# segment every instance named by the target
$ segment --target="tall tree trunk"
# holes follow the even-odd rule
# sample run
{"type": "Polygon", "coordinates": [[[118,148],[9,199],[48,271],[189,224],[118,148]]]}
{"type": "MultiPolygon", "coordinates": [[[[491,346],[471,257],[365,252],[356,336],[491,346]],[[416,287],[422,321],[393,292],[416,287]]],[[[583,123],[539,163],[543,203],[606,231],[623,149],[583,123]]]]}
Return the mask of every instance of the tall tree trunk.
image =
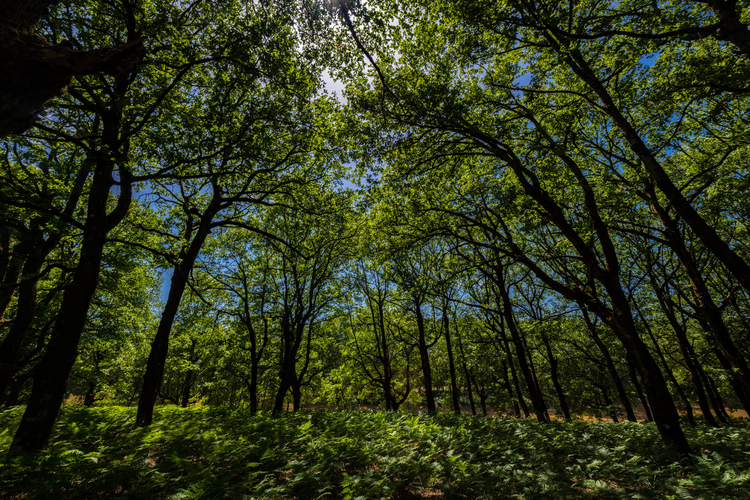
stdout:
{"type": "Polygon", "coordinates": [[[647,398],[644,394],[642,389],[638,381],[638,375],[636,371],[635,367],[633,363],[629,361],[627,364],[628,366],[630,377],[635,389],[642,406],[643,406],[646,417],[646,420],[650,422],[653,421],[653,415],[650,408],[649,402],[647,398]]]}
{"type": "MultiPolygon", "coordinates": [[[[673,331],[678,342],[680,353],[691,376],[692,385],[698,401],[700,409],[709,425],[714,426],[718,425],[711,413],[708,400],[704,389],[704,385],[699,372],[700,368],[691,346],[684,328],[677,319],[672,306],[667,299],[656,282],[654,276],[650,276],[653,289],[664,313],[673,331]]],[[[654,344],[658,348],[657,340],[649,328],[648,330],[654,344]]],[[[659,349],[659,354],[662,359],[664,365],[667,366],[666,360],[659,349]]],[[[641,314],[643,321],[647,326],[647,323],[641,314]]]]}
{"type": "Polygon", "coordinates": [[[557,394],[561,409],[565,420],[567,421],[571,421],[571,417],[565,394],[560,383],[558,369],[559,362],[554,356],[551,347],[550,340],[546,334],[542,334],[542,338],[550,363],[550,375],[557,394]]]}
{"type": "MultiPolygon", "coordinates": [[[[654,349],[662,363],[666,376],[675,388],[683,402],[688,419],[691,426],[695,427],[696,425],[692,408],[692,405],[687,396],[679,384],[660,347],[655,336],[648,325],[645,322],[646,329],[654,345],[654,349]]],[[[707,406],[706,407],[707,412],[706,419],[708,424],[714,427],[718,425],[711,414],[707,406]]],[[[704,401],[705,399],[705,395],[703,395],[704,401]]],[[[699,402],[701,399],[699,396],[699,402]]]]}
{"type": "Polygon", "coordinates": [[[251,415],[256,415],[258,410],[258,363],[252,360],[250,370],[251,368],[251,374],[249,388],[250,410],[251,415]]]}
{"type": "Polygon", "coordinates": [[[464,378],[466,383],[467,393],[471,409],[472,415],[476,415],[476,408],[471,385],[472,385],[466,364],[463,364],[464,378]]]}
{"type": "Polygon", "coordinates": [[[170,333],[179,308],[182,297],[186,288],[190,273],[199,254],[202,246],[210,231],[214,218],[221,208],[223,202],[220,188],[215,185],[213,195],[209,205],[201,216],[195,235],[191,234],[191,218],[188,222],[187,239],[190,243],[187,249],[181,252],[178,264],[173,269],[169,293],[150,351],[144,375],[144,381],[139,400],[136,418],[136,425],[141,426],[149,425],[152,421],[154,408],[162,381],[168,352],[170,333]]]}
{"type": "Polygon", "coordinates": [[[162,381],[168,350],[170,332],[179,308],[180,302],[187,283],[189,270],[184,270],[183,265],[186,261],[182,261],[173,271],[169,293],[150,351],[143,380],[143,384],[139,399],[135,425],[144,426],[148,425],[152,422],[154,408],[162,381]]]}
{"type": "Polygon", "coordinates": [[[544,401],[542,389],[537,374],[535,365],[532,354],[525,336],[520,338],[523,343],[525,352],[527,356],[529,366],[536,391],[543,403],[544,407],[544,414],[547,421],[550,421],[551,419],[548,411],[546,402],[544,401]]]}
{"type": "Polygon", "coordinates": [[[537,385],[534,380],[528,361],[520,333],[515,322],[512,306],[507,288],[505,283],[503,267],[498,258],[496,259],[494,277],[497,285],[495,289],[499,292],[502,303],[502,311],[516,351],[516,358],[525,380],[529,396],[532,402],[538,422],[547,422],[546,414],[547,409],[537,385]]]}
{"type": "Polygon", "coordinates": [[[393,382],[393,373],[388,342],[385,325],[385,317],[383,309],[383,302],[379,300],[377,303],[377,318],[373,313],[373,318],[375,334],[379,345],[383,368],[383,385],[384,397],[386,405],[386,411],[393,411],[397,410],[396,398],[393,392],[392,386],[393,382]]]}
{"type": "MultiPolygon", "coordinates": [[[[505,359],[502,362],[502,372],[505,385],[507,391],[512,401],[515,415],[519,419],[521,415],[521,409],[519,405],[519,401],[523,402],[522,398],[519,392],[519,398],[515,397],[512,385],[508,376],[508,368],[505,359]]],[[[526,408],[524,403],[524,412],[526,417],[530,416],[526,408]]],[[[518,384],[514,376],[514,381],[516,388],[518,388],[518,384]]]]}
{"type": "Polygon", "coordinates": [[[428,415],[435,415],[437,412],[432,383],[432,376],[430,364],[428,346],[426,340],[426,333],[423,315],[421,308],[421,299],[414,298],[414,302],[418,333],[418,349],[420,356],[427,409],[428,415]]]}
{"type": "Polygon", "coordinates": [[[582,312],[589,331],[595,343],[602,353],[605,363],[612,379],[621,401],[624,407],[628,420],[632,422],[638,422],[629,398],[615,366],[613,360],[607,347],[599,336],[594,323],[592,322],[585,307],[582,312]]]}
{"type": "Polygon", "coordinates": [[[476,415],[476,409],[467,363],[462,340],[458,327],[458,323],[456,320],[454,314],[454,323],[456,326],[456,337],[459,350],[459,354],[461,358],[461,363],[464,375],[464,379],[466,384],[467,393],[472,413],[472,415],[476,415]]]}
{"type": "Polygon", "coordinates": [[[293,382],[291,387],[292,391],[293,405],[293,411],[298,412],[301,408],[301,385],[297,382],[293,382]]]}
{"type": "Polygon", "coordinates": [[[704,380],[717,415],[721,415],[720,421],[726,425],[729,421],[730,417],[723,402],[723,400],[713,379],[704,372],[703,373],[704,380]]]}
{"type": "MultiPolygon", "coordinates": [[[[673,384],[684,404],[690,425],[695,427],[695,422],[691,403],[683,390],[678,383],[652,330],[639,308],[637,310],[642,320],[646,330],[653,343],[655,351],[661,361],[668,378],[673,384]]],[[[718,426],[706,404],[704,407],[705,402],[705,394],[698,396],[702,411],[704,408],[707,412],[707,423],[712,426],[718,426]]],[[[697,388],[695,393],[698,393],[697,388]]]]}
{"type": "Polygon", "coordinates": [[[443,311],[442,316],[444,332],[448,357],[452,399],[453,410],[456,415],[460,414],[461,410],[460,406],[459,395],[453,352],[451,343],[450,324],[448,314],[448,301],[445,299],[443,306],[443,311]]]}
{"type": "Polygon", "coordinates": [[[285,405],[284,405],[286,396],[291,387],[294,376],[294,367],[290,362],[289,357],[282,362],[282,364],[279,375],[280,375],[280,380],[278,389],[275,396],[272,412],[273,416],[276,417],[280,416],[284,410],[285,405]]]}
{"type": "Polygon", "coordinates": [[[182,408],[187,408],[189,403],[191,392],[192,385],[193,381],[194,371],[193,369],[189,369],[186,373],[181,395],[181,404],[180,402],[182,408]]]}
{"type": "MultiPolygon", "coordinates": [[[[195,371],[191,366],[186,373],[181,396],[181,407],[186,408],[189,403],[193,381],[195,375],[195,371]]],[[[191,343],[188,358],[191,364],[196,362],[195,353],[197,342],[195,339],[191,339],[191,343]]]]}
{"type": "Polygon", "coordinates": [[[274,402],[274,406],[272,412],[273,416],[280,416],[285,406],[285,399],[289,391],[296,382],[296,367],[297,355],[304,333],[304,320],[299,317],[293,318],[291,312],[285,313],[286,318],[282,322],[282,345],[279,378],[279,385],[274,402]]]}
{"type": "MultiPolygon", "coordinates": [[[[613,321],[610,326],[620,330],[619,335],[625,347],[628,358],[628,365],[636,369],[648,396],[648,405],[661,436],[667,446],[684,455],[691,453],[690,447],[681,427],[678,413],[662,373],[647,347],[638,335],[627,300],[618,283],[618,290],[610,287],[610,294],[615,296],[612,301],[615,307],[613,321]]],[[[636,390],[641,390],[635,378],[636,390]]]]}
{"type": "Polygon", "coordinates": [[[509,346],[510,341],[506,339],[505,343],[506,351],[506,357],[510,371],[517,402],[520,406],[526,419],[530,417],[530,412],[523,396],[519,379],[516,372],[515,365],[509,346]]]}
{"type": "Polygon", "coordinates": [[[79,263],[74,272],[72,282],[64,292],[60,309],[46,349],[34,372],[34,380],[29,401],[9,451],[11,455],[42,449],[47,446],[57,415],[62,404],[69,376],[77,355],[78,346],[90,304],[97,287],[103,251],[108,232],[118,224],[126,214],[131,202],[131,181],[130,172],[120,169],[120,195],[115,210],[107,215],[107,207],[113,180],[113,163],[102,154],[98,161],[89,195],[87,217],[84,226],[79,263]]]}

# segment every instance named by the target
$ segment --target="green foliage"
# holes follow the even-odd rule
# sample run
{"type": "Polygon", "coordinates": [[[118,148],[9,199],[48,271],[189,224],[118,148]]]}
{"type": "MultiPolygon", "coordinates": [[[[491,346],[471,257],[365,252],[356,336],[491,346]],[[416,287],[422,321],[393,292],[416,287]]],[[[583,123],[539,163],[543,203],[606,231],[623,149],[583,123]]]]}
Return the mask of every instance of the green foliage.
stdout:
{"type": "MultiPolygon", "coordinates": [[[[148,428],[134,427],[135,408],[111,407],[94,409],[74,406],[64,408],[50,449],[35,455],[5,459],[0,468],[0,481],[8,498],[83,498],[125,496],[144,498],[316,498],[367,499],[442,496],[449,498],[594,498],[715,499],[746,498],[750,490],[750,429],[745,422],[724,429],[688,430],[691,443],[700,454],[694,459],[677,461],[660,444],[654,425],[555,421],[541,426],[534,421],[441,414],[433,418],[422,415],[358,411],[289,413],[273,420],[267,413],[251,417],[247,412],[205,407],[189,409],[159,406],[154,424],[148,428]]],[[[0,449],[6,450],[23,408],[15,407],[0,413],[0,449]]]]}

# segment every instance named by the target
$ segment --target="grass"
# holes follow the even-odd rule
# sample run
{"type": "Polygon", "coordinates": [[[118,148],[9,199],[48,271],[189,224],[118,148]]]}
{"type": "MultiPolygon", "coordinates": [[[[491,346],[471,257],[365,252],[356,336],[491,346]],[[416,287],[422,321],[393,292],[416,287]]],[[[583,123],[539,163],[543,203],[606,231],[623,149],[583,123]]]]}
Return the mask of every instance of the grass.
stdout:
{"type": "Polygon", "coordinates": [[[247,412],[220,408],[158,408],[152,425],[146,429],[134,427],[135,409],[118,407],[88,408],[75,406],[63,408],[50,448],[38,455],[4,458],[23,409],[15,408],[0,412],[0,499],[132,498],[207,499],[229,498],[310,499],[446,498],[589,499],[715,499],[750,498],[750,428],[745,421],[722,429],[686,428],[697,458],[680,460],[666,452],[653,425],[641,423],[554,422],[542,425],[530,420],[442,414],[434,418],[414,414],[353,411],[331,412],[325,411],[301,412],[273,420],[269,415],[250,416],[247,412]]]}

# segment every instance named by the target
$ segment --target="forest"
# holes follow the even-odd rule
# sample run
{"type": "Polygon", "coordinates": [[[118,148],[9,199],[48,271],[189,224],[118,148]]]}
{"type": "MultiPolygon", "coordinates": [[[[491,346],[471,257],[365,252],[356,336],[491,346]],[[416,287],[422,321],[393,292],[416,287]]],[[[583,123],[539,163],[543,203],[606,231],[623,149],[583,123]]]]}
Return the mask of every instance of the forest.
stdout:
{"type": "Polygon", "coordinates": [[[750,493],[750,199],[750,6],[746,0],[466,0],[267,0],[36,0],[1,0],[0,13],[0,498],[387,498],[746,498],[750,493]]]}

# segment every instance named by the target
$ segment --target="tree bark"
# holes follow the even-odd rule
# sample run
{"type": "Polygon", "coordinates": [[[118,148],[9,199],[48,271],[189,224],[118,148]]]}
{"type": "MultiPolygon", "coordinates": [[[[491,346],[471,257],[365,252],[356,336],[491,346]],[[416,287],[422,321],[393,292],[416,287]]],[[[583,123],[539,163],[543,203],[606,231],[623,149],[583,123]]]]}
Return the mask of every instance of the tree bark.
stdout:
{"type": "Polygon", "coordinates": [[[118,224],[126,214],[131,202],[131,186],[130,173],[122,168],[120,172],[120,196],[113,212],[107,215],[107,207],[111,188],[114,183],[112,175],[114,166],[107,155],[101,154],[98,159],[90,192],[79,263],[74,272],[72,282],[64,292],[59,313],[44,354],[34,372],[34,380],[29,401],[9,451],[10,456],[47,447],[57,414],[62,404],[69,376],[77,355],[77,349],[88,311],[98,283],[103,251],[108,232],[118,224]]]}
{"type": "Polygon", "coordinates": [[[535,382],[527,359],[521,336],[516,324],[509,295],[505,283],[503,267],[498,258],[495,261],[495,266],[494,278],[496,282],[496,289],[499,294],[502,301],[502,311],[516,351],[516,356],[527,387],[528,393],[533,405],[538,422],[546,422],[546,406],[535,382]]]}
{"type": "Polygon", "coordinates": [[[40,229],[28,236],[32,238],[31,247],[24,264],[22,274],[23,278],[18,286],[17,312],[10,329],[0,345],[0,402],[4,401],[4,396],[12,379],[21,368],[18,364],[18,357],[26,339],[35,317],[37,308],[37,290],[38,276],[43,264],[45,254],[42,247],[44,241],[40,229]]]}
{"type": "Polygon", "coordinates": [[[571,421],[571,417],[564,391],[560,383],[558,369],[559,362],[554,356],[551,347],[550,340],[546,334],[542,334],[542,339],[546,349],[550,363],[550,375],[557,394],[561,409],[565,420],[567,421],[571,421]]]}
{"type": "Polygon", "coordinates": [[[418,335],[418,351],[419,351],[423,377],[423,385],[425,389],[425,397],[428,414],[433,415],[437,413],[432,384],[432,376],[430,364],[428,346],[426,340],[426,333],[423,315],[421,308],[421,300],[417,298],[413,298],[415,309],[414,311],[417,323],[418,335]]]}
{"type": "Polygon", "coordinates": [[[461,410],[459,398],[459,394],[453,352],[451,343],[450,324],[448,314],[448,301],[445,299],[443,306],[442,318],[449,364],[449,370],[451,386],[451,390],[453,410],[456,415],[460,414],[461,410]]]}
{"type": "Polygon", "coordinates": [[[629,398],[615,366],[613,360],[607,347],[599,336],[595,326],[591,320],[585,308],[582,312],[590,333],[597,346],[602,353],[605,363],[614,383],[621,401],[624,407],[628,420],[632,422],[638,422],[635,415],[629,398]]]}
{"type": "Polygon", "coordinates": [[[13,295],[18,286],[18,281],[21,275],[27,255],[29,250],[28,245],[21,241],[14,245],[13,251],[8,253],[8,257],[5,267],[4,273],[2,274],[3,280],[0,286],[0,320],[5,321],[5,313],[12,300],[13,295]]]}
{"type": "Polygon", "coordinates": [[[221,208],[222,202],[222,196],[218,187],[214,185],[214,191],[211,202],[200,218],[200,222],[187,250],[181,253],[179,263],[174,267],[168,297],[151,348],[144,375],[144,381],[139,400],[136,418],[136,425],[141,426],[149,425],[152,421],[154,408],[163,377],[168,351],[170,333],[179,308],[180,302],[186,288],[190,273],[199,254],[202,246],[210,231],[214,218],[221,208]]]}

